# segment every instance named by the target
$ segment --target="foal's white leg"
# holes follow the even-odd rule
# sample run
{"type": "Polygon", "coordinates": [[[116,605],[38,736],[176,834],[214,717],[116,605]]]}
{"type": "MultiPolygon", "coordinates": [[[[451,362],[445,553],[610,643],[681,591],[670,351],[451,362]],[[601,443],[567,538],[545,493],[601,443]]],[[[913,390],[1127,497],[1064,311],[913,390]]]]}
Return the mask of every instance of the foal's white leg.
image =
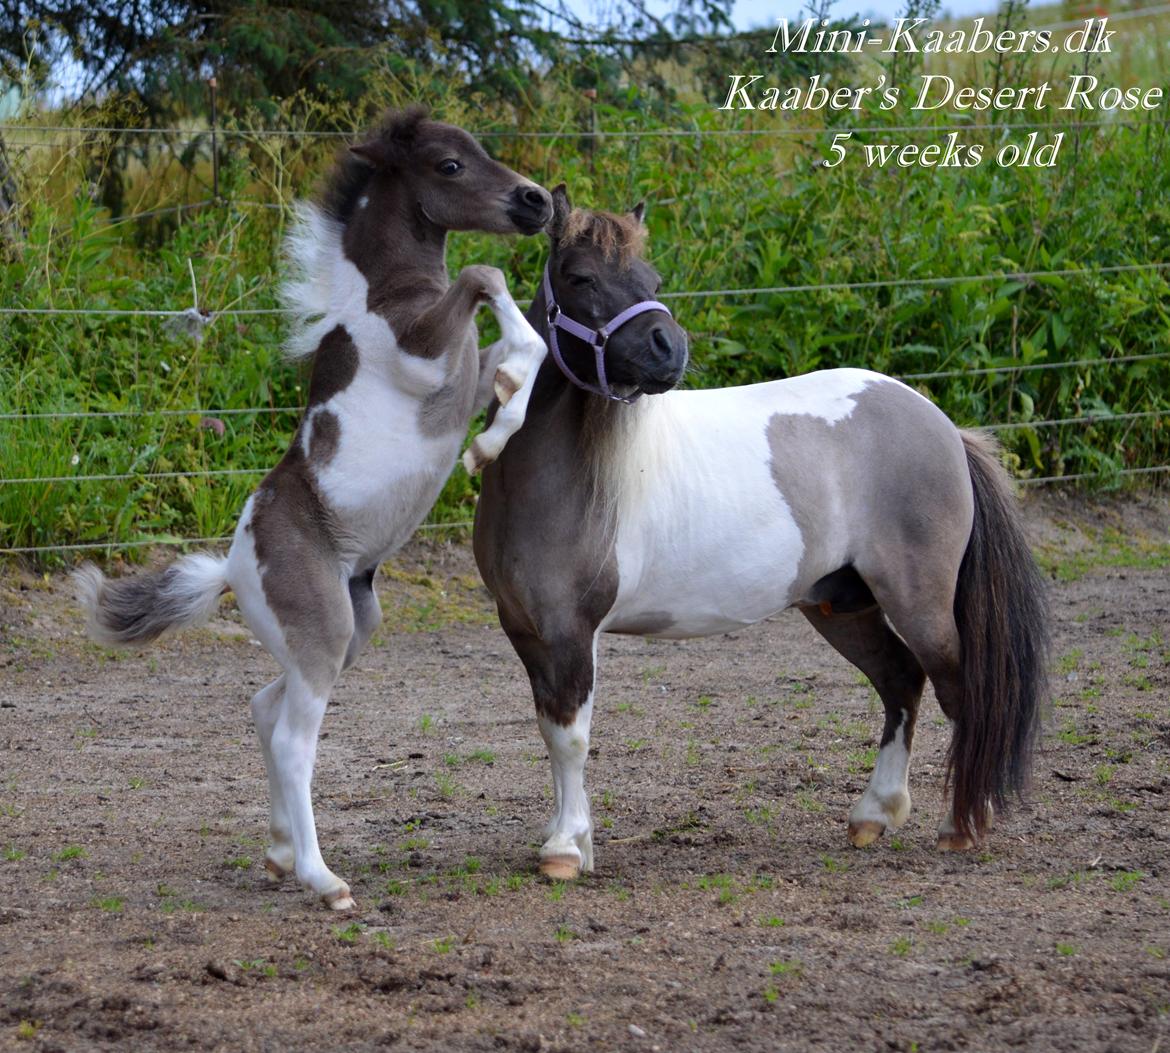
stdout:
{"type": "Polygon", "coordinates": [[[514,394],[524,386],[530,375],[536,370],[547,353],[546,344],[520,311],[506,289],[489,299],[489,305],[501,328],[500,344],[504,345],[503,359],[494,367],[493,382],[495,394],[502,406],[506,406],[514,394]]]}
{"type": "Polygon", "coordinates": [[[295,854],[288,812],[273,758],[271,740],[281,707],[286,677],[282,675],[255,694],[250,703],[266,766],[270,797],[270,845],[266,853],[265,866],[271,878],[277,880],[292,872],[295,864],[295,854]]]}
{"type": "Polygon", "coordinates": [[[491,395],[482,381],[490,375],[494,394],[501,404],[490,427],[478,436],[463,455],[463,463],[468,473],[473,474],[498,457],[508,440],[524,423],[529,399],[541,364],[548,351],[544,342],[521,313],[505,290],[489,299],[489,304],[501,327],[502,337],[481,354],[481,383],[480,396],[486,400],[491,395]]]}
{"type": "Polygon", "coordinates": [[[490,426],[478,435],[464,453],[462,459],[468,474],[474,474],[486,465],[497,459],[510,437],[518,431],[524,422],[530,397],[538,375],[538,363],[529,372],[523,383],[505,405],[501,404],[490,426]]]}
{"type": "Polygon", "coordinates": [[[295,870],[298,880],[318,894],[333,910],[348,910],[355,905],[347,884],[328,869],[320,853],[311,800],[311,785],[319,730],[328,700],[328,691],[315,688],[297,672],[291,671],[286,674],[284,697],[271,736],[271,751],[280,794],[286,806],[295,856],[295,870]]]}
{"type": "Polygon", "coordinates": [[[908,775],[910,751],[905,744],[905,724],[895,730],[893,738],[880,749],[865,792],[849,815],[849,833],[852,843],[857,847],[865,847],[878,839],[886,829],[897,829],[905,823],[911,811],[911,800],[908,789],[908,775]]]}
{"type": "Polygon", "coordinates": [[[592,823],[589,804],[584,785],[584,772],[589,746],[590,728],[594,694],[591,689],[585,702],[578,710],[572,723],[565,727],[545,717],[538,718],[540,731],[549,751],[553,777],[556,811],[546,833],[547,838],[540,851],[540,870],[548,878],[567,880],[593,870],[592,823]]]}

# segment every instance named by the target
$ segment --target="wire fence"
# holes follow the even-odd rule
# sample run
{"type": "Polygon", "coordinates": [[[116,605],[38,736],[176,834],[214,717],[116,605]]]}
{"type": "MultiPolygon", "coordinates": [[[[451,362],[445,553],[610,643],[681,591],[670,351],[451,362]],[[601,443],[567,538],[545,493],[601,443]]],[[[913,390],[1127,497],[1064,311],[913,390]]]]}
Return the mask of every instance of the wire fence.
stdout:
{"type": "MultiPolygon", "coordinates": [[[[1170,261],[1108,265],[1085,268],[1065,268],[1029,271],[1009,271],[964,275],[877,278],[858,281],[826,282],[754,287],[690,290],[660,293],[658,299],[675,300],[710,298],[729,298],[821,292],[860,291],[877,289],[943,286],[997,282],[1033,282],[1051,278],[1085,277],[1132,272],[1160,272],[1170,269],[1170,261]]],[[[192,317],[193,311],[203,324],[210,324],[219,317],[287,315],[299,313],[287,307],[202,309],[196,307],[152,309],[11,306],[0,308],[0,315],[128,317],[192,317]]],[[[521,299],[516,303],[525,306],[532,301],[521,299]]]]}
{"type": "MultiPolygon", "coordinates": [[[[736,288],[686,290],[660,294],[661,299],[739,298],[1005,282],[1035,283],[1053,279],[1073,279],[1132,272],[1159,274],[1170,268],[1170,260],[1100,266],[936,276],[918,276],[736,288]]],[[[735,137],[816,137],[844,132],[859,134],[979,132],[996,133],[1051,128],[1052,122],[1027,122],[1007,125],[969,124],[741,128],[565,129],[536,131],[484,129],[474,133],[483,138],[546,140],[735,137]]],[[[297,129],[80,127],[67,125],[31,125],[7,123],[0,126],[8,147],[70,147],[74,142],[42,138],[55,135],[165,136],[191,142],[215,136],[227,139],[355,139],[360,131],[297,129]]],[[[195,305],[183,308],[41,307],[17,305],[0,307],[0,316],[53,316],[107,318],[187,318],[199,327],[213,324],[217,318],[280,316],[296,313],[287,307],[226,307],[216,310],[200,309],[192,271],[195,305]]],[[[0,413],[0,421],[25,422],[160,417],[220,418],[226,416],[300,414],[300,406],[230,407],[226,408],[77,410],[0,413]]],[[[900,379],[914,382],[1027,373],[1040,370],[1108,368],[1119,364],[1169,359],[1169,351],[1053,362],[1015,362],[990,366],[903,374],[900,379]]],[[[0,486],[73,485],[88,483],[261,476],[268,468],[211,468],[203,469],[0,478],[0,486]]],[[[131,549],[154,546],[222,545],[231,537],[181,538],[166,536],[118,541],[90,541],[67,544],[0,548],[2,556],[131,549]]],[[[993,433],[1148,421],[1156,424],[1170,415],[1162,410],[1143,410],[1037,420],[1004,421],[978,427],[993,433]]],[[[244,200],[233,201],[217,196],[200,201],[159,207],[110,221],[118,225],[217,205],[286,211],[290,204],[244,200]]],[[[1105,120],[1059,123],[1060,129],[1089,130],[1165,127],[1170,120],[1105,120]]],[[[1025,486],[1079,482],[1103,476],[1087,472],[1020,479],[1025,486]]],[[[1125,468],[1107,474],[1109,478],[1159,475],[1170,471],[1170,465],[1125,468]]],[[[422,524],[420,531],[463,530],[473,525],[468,521],[422,524]]],[[[1126,17],[1158,14],[1170,10],[1168,6],[1127,13],[1126,17]]],[[[1048,28],[1075,28],[1081,21],[1048,28]]]]}

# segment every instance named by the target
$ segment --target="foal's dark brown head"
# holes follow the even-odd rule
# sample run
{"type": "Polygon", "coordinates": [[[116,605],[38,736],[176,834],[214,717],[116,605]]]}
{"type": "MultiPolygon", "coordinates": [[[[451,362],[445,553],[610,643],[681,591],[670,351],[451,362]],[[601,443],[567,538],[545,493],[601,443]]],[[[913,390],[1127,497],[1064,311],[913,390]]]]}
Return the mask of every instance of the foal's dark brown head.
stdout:
{"type": "Polygon", "coordinates": [[[349,149],[326,192],[325,209],[346,224],[361,210],[367,211],[373,223],[388,210],[408,209],[417,234],[428,226],[440,231],[471,230],[488,232],[534,234],[544,228],[553,213],[549,192],[492,159],[470,134],[454,126],[430,120],[424,108],[413,107],[401,112],[390,112],[368,140],[349,149]]]}
{"type": "MultiPolygon", "coordinates": [[[[598,329],[633,304],[654,300],[662,283],[657,273],[642,257],[646,236],[641,203],[626,215],[573,208],[563,183],[552,191],[553,217],[548,229],[551,245],[549,275],[555,299],[562,313],[587,327],[598,329]]],[[[639,315],[613,333],[606,346],[605,367],[610,384],[654,395],[671,389],[681,380],[688,360],[687,333],[668,315],[658,310],[639,315]]],[[[598,378],[593,351],[581,340],[563,333],[559,343],[566,363],[576,376],[593,384],[598,378]]]]}

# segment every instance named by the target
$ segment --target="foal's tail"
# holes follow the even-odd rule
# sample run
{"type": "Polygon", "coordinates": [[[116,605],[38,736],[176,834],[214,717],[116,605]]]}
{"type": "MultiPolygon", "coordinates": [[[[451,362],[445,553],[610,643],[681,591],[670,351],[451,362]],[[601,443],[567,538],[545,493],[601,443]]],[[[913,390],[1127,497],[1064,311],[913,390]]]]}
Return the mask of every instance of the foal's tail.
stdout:
{"type": "Polygon", "coordinates": [[[74,573],[78,601],[86,612],[88,634],[98,642],[111,645],[127,645],[153,641],[165,632],[202,624],[214,614],[219,597],[227,589],[226,558],[204,554],[184,556],[161,571],[111,581],[93,564],[85,564],[74,573]]]}
{"type": "Polygon", "coordinates": [[[1045,583],[1028,546],[1010,479],[997,458],[995,442],[977,433],[963,432],[962,436],[974,493],[974,518],[970,540],[960,567],[954,610],[960,638],[960,666],[964,693],[947,759],[947,779],[953,790],[953,815],[957,832],[979,840],[991,822],[990,806],[1002,811],[1009,796],[1022,794],[1028,778],[1031,755],[1047,690],[1049,623],[1045,583]]]}

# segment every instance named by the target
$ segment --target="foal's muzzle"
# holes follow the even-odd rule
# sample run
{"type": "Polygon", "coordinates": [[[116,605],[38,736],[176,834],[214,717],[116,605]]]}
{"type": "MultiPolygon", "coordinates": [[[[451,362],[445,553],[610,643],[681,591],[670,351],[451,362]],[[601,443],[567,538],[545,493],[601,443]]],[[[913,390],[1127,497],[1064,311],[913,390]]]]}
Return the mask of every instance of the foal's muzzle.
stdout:
{"type": "Polygon", "coordinates": [[[547,191],[533,183],[515,188],[511,193],[507,215],[520,232],[529,235],[537,233],[545,227],[551,218],[553,210],[551,196],[547,191]]]}

